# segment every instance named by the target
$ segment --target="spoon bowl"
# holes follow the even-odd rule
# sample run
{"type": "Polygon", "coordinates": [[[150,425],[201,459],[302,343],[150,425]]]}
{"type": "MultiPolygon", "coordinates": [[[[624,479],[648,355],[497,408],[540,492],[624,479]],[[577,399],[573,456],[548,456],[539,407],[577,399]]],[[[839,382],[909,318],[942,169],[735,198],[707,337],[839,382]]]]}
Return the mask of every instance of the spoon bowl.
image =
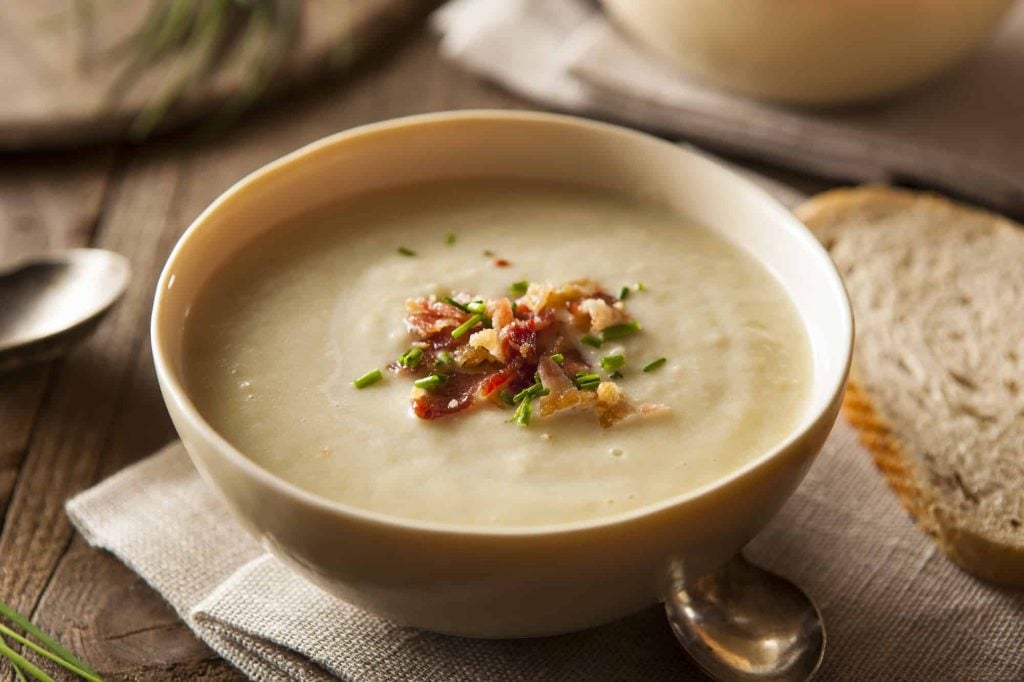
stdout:
{"type": "Polygon", "coordinates": [[[807,680],[815,673],[824,655],[826,639],[822,616],[810,598],[792,582],[753,564],[738,555],[715,571],[699,579],[666,601],[666,612],[675,636],[699,666],[716,680],[791,682],[807,680]]]}
{"type": "Polygon", "coordinates": [[[0,372],[56,358],[63,354],[92,331],[103,316],[124,292],[131,276],[128,260],[119,254],[100,249],[70,249],[37,258],[22,260],[0,271],[0,372]]]}

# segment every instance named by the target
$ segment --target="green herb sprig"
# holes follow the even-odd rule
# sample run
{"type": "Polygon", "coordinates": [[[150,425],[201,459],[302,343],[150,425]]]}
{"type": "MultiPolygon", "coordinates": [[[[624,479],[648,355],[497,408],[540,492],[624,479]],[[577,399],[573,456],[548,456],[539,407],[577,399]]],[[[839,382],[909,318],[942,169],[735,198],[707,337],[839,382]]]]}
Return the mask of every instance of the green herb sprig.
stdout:
{"type": "Polygon", "coordinates": [[[24,645],[28,650],[56,664],[79,678],[92,682],[102,682],[101,676],[87,664],[57,642],[23,616],[4,603],[0,601],[0,658],[4,658],[11,664],[18,680],[25,680],[31,678],[40,682],[53,682],[53,678],[21,654],[14,650],[7,641],[12,640],[24,645]]]}

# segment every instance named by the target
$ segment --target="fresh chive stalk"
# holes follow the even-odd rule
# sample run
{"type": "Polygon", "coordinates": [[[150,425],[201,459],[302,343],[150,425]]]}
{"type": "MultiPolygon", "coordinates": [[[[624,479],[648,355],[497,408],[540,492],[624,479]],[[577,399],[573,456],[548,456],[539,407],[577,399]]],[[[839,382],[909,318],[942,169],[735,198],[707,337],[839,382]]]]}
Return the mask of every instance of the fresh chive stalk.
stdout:
{"type": "Polygon", "coordinates": [[[510,288],[511,293],[518,296],[521,296],[526,293],[529,287],[528,281],[522,280],[513,283],[510,288]]]}
{"type": "Polygon", "coordinates": [[[528,387],[523,389],[513,397],[513,403],[517,404],[524,401],[528,401],[538,397],[549,395],[550,390],[544,387],[540,381],[528,387]]]}
{"type": "Polygon", "coordinates": [[[444,374],[434,372],[429,375],[413,382],[415,387],[427,390],[430,390],[436,388],[447,381],[448,376],[444,374]]]}
{"type": "Polygon", "coordinates": [[[613,372],[619,369],[624,365],[625,359],[623,355],[619,354],[620,355],[609,355],[602,358],[600,362],[602,369],[609,372],[613,372]]]}
{"type": "Polygon", "coordinates": [[[609,378],[614,380],[623,378],[624,375],[620,372],[618,371],[614,371],[613,373],[609,375],[609,378]]]}
{"type": "Polygon", "coordinates": [[[574,382],[579,390],[596,390],[601,381],[601,379],[599,375],[580,370],[574,377],[574,382]]]}
{"type": "Polygon", "coordinates": [[[603,339],[591,334],[587,334],[581,337],[580,341],[585,344],[595,348],[600,348],[603,343],[603,339]]]}
{"type": "Polygon", "coordinates": [[[498,393],[499,398],[508,405],[512,406],[516,404],[512,395],[506,389],[501,389],[498,393]]]}
{"type": "Polygon", "coordinates": [[[397,250],[399,254],[409,257],[414,257],[417,255],[415,251],[403,246],[399,246],[397,250]]]}
{"type": "Polygon", "coordinates": [[[423,356],[423,349],[414,346],[400,356],[397,361],[400,366],[407,368],[413,368],[419,365],[423,356]]]}
{"type": "Polygon", "coordinates": [[[642,371],[647,373],[652,372],[658,369],[663,366],[667,362],[667,358],[661,357],[654,360],[643,366],[642,371]]]}
{"type": "Polygon", "coordinates": [[[443,302],[453,306],[466,313],[472,313],[466,305],[459,302],[449,296],[442,297],[443,302]]]}
{"type": "Polygon", "coordinates": [[[623,286],[620,291],[619,299],[624,301],[628,298],[631,292],[630,288],[627,286],[623,286]]]}
{"type": "Polygon", "coordinates": [[[478,300],[470,303],[465,306],[470,312],[482,314],[486,312],[486,307],[483,301],[478,300]]]}
{"type": "Polygon", "coordinates": [[[362,389],[376,383],[382,379],[383,375],[379,369],[375,369],[361,376],[352,382],[356,389],[362,389]]]}
{"type": "Polygon", "coordinates": [[[564,355],[560,353],[557,353],[550,356],[551,360],[556,364],[560,366],[564,364],[565,359],[564,355]]]}
{"type": "Polygon", "coordinates": [[[449,351],[443,350],[436,355],[435,360],[435,366],[450,366],[454,364],[454,359],[452,355],[449,351]]]}
{"type": "Polygon", "coordinates": [[[523,400],[518,405],[513,416],[509,421],[524,426],[528,426],[532,412],[532,405],[530,400],[523,400]]]}
{"type": "Polygon", "coordinates": [[[24,630],[24,636],[0,622],[0,656],[9,660],[14,668],[17,679],[24,680],[26,673],[37,680],[51,680],[52,678],[10,647],[5,637],[15,640],[74,674],[91,682],[102,682],[101,677],[89,666],[20,614],[0,601],[0,616],[24,630]],[[30,641],[29,635],[37,641],[30,641]]]}
{"type": "Polygon", "coordinates": [[[605,342],[622,338],[636,334],[641,328],[639,323],[635,321],[631,321],[610,326],[604,329],[601,333],[601,340],[605,342]]]}
{"type": "Polygon", "coordinates": [[[452,338],[459,338],[466,334],[471,329],[483,320],[484,316],[478,313],[472,315],[461,325],[452,330],[451,334],[452,338]]]}

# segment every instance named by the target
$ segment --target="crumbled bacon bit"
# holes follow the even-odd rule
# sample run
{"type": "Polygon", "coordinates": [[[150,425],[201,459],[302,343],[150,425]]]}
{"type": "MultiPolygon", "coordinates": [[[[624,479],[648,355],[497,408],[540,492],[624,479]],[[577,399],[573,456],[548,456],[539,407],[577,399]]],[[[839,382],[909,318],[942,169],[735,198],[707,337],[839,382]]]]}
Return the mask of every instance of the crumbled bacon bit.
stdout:
{"type": "Polygon", "coordinates": [[[512,264],[507,259],[499,258],[494,261],[496,267],[507,267],[512,264]]]}
{"type": "MultiPolygon", "coordinates": [[[[593,410],[602,426],[609,427],[633,415],[656,414],[668,408],[658,405],[633,406],[614,382],[602,381],[595,390],[580,390],[571,378],[592,369],[575,341],[583,331],[595,332],[629,320],[622,302],[603,291],[591,280],[579,280],[557,287],[532,283],[515,303],[504,297],[484,301],[487,318],[457,338],[451,337],[452,330],[470,320],[469,312],[434,297],[407,300],[406,324],[414,346],[424,349],[421,363],[411,368],[392,363],[389,368],[397,374],[419,379],[434,371],[436,358],[445,350],[454,359],[442,368],[448,379],[430,390],[414,389],[412,397],[413,412],[422,419],[437,419],[466,410],[488,400],[495,400],[500,390],[514,395],[540,381],[547,394],[539,396],[536,415],[546,417],[569,410],[593,410]],[[549,357],[556,353],[561,354],[560,366],[549,357]]],[[[450,298],[463,306],[482,299],[458,292],[450,298]]]]}

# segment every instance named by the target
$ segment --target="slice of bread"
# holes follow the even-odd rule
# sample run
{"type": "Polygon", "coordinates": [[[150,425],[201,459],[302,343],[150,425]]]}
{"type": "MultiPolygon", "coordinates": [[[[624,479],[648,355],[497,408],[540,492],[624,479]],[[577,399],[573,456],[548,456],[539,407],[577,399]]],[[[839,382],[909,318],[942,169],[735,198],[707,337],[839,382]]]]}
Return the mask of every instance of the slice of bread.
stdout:
{"type": "Polygon", "coordinates": [[[999,583],[1024,585],[1024,228],[1000,216],[927,194],[871,186],[827,192],[808,200],[796,212],[826,246],[844,278],[854,307],[857,329],[853,373],[844,404],[844,415],[861,431],[861,437],[904,505],[955,562],[974,574],[999,583]]]}

